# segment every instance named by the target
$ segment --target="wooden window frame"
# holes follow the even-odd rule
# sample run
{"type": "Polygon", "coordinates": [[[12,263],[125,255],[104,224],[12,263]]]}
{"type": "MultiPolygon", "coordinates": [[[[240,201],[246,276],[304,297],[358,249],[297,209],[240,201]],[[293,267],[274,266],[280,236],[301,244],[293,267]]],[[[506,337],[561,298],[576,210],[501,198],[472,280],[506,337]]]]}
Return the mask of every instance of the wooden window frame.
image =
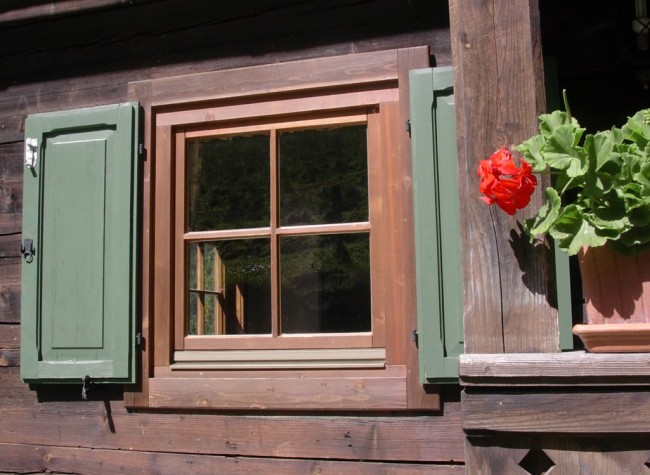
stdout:
{"type": "MultiPolygon", "coordinates": [[[[272,326],[270,334],[221,335],[217,336],[187,335],[185,319],[177,317],[187,312],[185,248],[188,242],[200,242],[212,240],[262,237],[271,239],[271,255],[276,256],[279,237],[362,233],[370,236],[371,261],[380,262],[381,258],[377,251],[385,248],[383,241],[385,233],[381,228],[381,177],[378,172],[381,163],[369,163],[381,161],[378,144],[367,146],[374,154],[368,153],[369,197],[369,219],[364,222],[291,226],[281,226],[278,220],[278,204],[277,149],[271,153],[271,189],[270,204],[273,215],[270,226],[249,229],[202,231],[187,231],[184,180],[176,180],[175,207],[175,282],[183,282],[183,285],[175,285],[175,330],[174,346],[177,351],[240,349],[263,350],[309,349],[313,348],[342,350],[384,346],[384,320],[379,316],[386,313],[378,296],[379,292],[372,292],[372,328],[371,332],[347,333],[333,333],[293,334],[281,333],[279,326],[279,304],[277,295],[279,284],[278,262],[271,257],[271,287],[277,289],[272,294],[272,326]]],[[[262,117],[273,117],[272,119],[245,124],[224,124],[219,127],[213,125],[189,128],[180,126],[175,129],[176,133],[175,177],[185,177],[187,141],[191,139],[209,138],[261,131],[268,132],[273,142],[281,132],[331,126],[364,125],[368,127],[368,141],[377,140],[379,133],[378,109],[374,105],[356,110],[321,114],[302,110],[300,118],[272,116],[273,109],[283,108],[283,98],[270,104],[264,101],[257,112],[262,117]]],[[[371,270],[371,286],[381,280],[381,265],[372,265],[371,270]]],[[[220,116],[218,105],[212,114],[220,116]]],[[[323,361],[316,363],[321,368],[323,361]]]]}
{"type": "MultiPolygon", "coordinates": [[[[144,110],[146,159],[144,164],[142,246],[142,305],[141,328],[143,336],[141,373],[138,384],[126,389],[125,401],[129,407],[302,410],[440,410],[440,396],[435,387],[419,384],[417,347],[412,336],[417,324],[416,317],[411,183],[410,140],[405,125],[409,117],[408,70],[429,66],[428,47],[420,47],[289,62],[130,83],[128,98],[139,101],[144,110]],[[359,367],[341,367],[329,361],[333,353],[316,356],[309,349],[327,350],[327,343],[309,344],[309,337],[303,338],[306,355],[285,352],[274,356],[256,354],[272,362],[266,366],[258,361],[248,370],[246,353],[228,369],[208,364],[191,369],[174,367],[178,342],[173,321],[177,309],[177,281],[181,278],[177,265],[176,190],[179,186],[175,158],[183,153],[184,137],[204,133],[207,127],[236,120],[255,122],[261,109],[278,118],[301,117],[313,110],[333,117],[379,110],[368,117],[377,136],[368,140],[369,153],[381,158],[369,163],[369,174],[378,176],[381,189],[368,205],[383,208],[375,231],[384,237],[380,249],[371,249],[371,271],[377,274],[372,297],[373,309],[382,308],[373,321],[372,343],[364,346],[372,352],[352,352],[343,361],[360,360],[359,367]],[[323,365],[302,367],[297,361],[319,361],[323,365]],[[384,365],[374,348],[385,348],[384,365]]],[[[210,353],[202,359],[219,358],[210,353]]],[[[352,350],[360,350],[358,342],[352,350]]]]}

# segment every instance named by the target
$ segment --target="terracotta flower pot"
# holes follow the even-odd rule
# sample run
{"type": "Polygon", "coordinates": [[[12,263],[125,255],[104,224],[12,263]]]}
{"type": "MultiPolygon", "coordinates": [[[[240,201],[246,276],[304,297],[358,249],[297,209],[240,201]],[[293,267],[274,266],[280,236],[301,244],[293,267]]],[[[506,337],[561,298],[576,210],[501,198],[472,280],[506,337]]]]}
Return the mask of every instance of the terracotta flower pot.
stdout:
{"type": "Polygon", "coordinates": [[[623,257],[611,251],[607,245],[596,248],[585,248],[579,254],[579,259],[588,325],[575,325],[574,331],[583,341],[589,352],[629,352],[650,351],[650,253],[632,258],[623,257]]]}

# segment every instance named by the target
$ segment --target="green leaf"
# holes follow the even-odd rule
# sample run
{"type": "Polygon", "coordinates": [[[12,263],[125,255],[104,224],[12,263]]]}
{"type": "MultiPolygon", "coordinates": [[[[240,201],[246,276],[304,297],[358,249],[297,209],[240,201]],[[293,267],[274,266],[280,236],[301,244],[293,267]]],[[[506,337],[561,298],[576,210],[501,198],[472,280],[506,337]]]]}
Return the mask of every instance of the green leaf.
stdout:
{"type": "Polygon", "coordinates": [[[567,113],[563,111],[556,110],[549,114],[542,114],[539,118],[539,129],[542,135],[546,138],[550,137],[558,127],[565,125],[571,126],[575,128],[579,127],[578,122],[574,119],[569,117],[567,113]]]}
{"type": "Polygon", "coordinates": [[[518,146],[517,145],[516,150],[522,153],[524,159],[530,164],[534,171],[540,172],[546,169],[546,165],[542,151],[545,143],[543,136],[539,135],[535,135],[518,146]]]}
{"type": "Polygon", "coordinates": [[[606,243],[608,238],[603,236],[598,235],[597,230],[590,222],[585,219],[581,210],[576,205],[567,205],[558,217],[554,226],[550,231],[551,236],[557,240],[559,247],[570,255],[576,255],[583,246],[596,247],[602,246],[606,243]]]}
{"type": "Polygon", "coordinates": [[[575,129],[568,126],[564,125],[559,127],[554,131],[552,136],[548,137],[545,149],[545,154],[546,160],[550,167],[565,171],[569,177],[575,177],[580,176],[586,173],[588,169],[587,155],[582,147],[577,146],[584,129],[575,129]]]}
{"type": "Polygon", "coordinates": [[[622,128],[623,137],[628,140],[637,144],[640,149],[644,149],[650,141],[650,125],[647,119],[649,109],[638,111],[634,116],[629,118],[627,123],[622,128]]]}
{"type": "Polygon", "coordinates": [[[647,187],[650,187],[650,163],[645,163],[641,165],[639,172],[635,173],[633,178],[639,183],[640,183],[647,187]]]}
{"type": "Polygon", "coordinates": [[[594,170],[598,171],[611,157],[613,149],[613,143],[610,132],[600,132],[594,135],[586,135],[584,147],[589,161],[594,170]]]}
{"type": "Polygon", "coordinates": [[[584,177],[584,183],[583,194],[584,196],[595,197],[600,196],[607,193],[611,190],[613,183],[612,177],[606,173],[594,172],[590,170],[584,177]]]}
{"type": "Polygon", "coordinates": [[[629,220],[632,226],[638,227],[642,227],[650,225],[650,204],[644,204],[632,210],[629,217],[629,220]]]}
{"type": "Polygon", "coordinates": [[[561,205],[561,200],[556,190],[549,186],[545,191],[546,199],[545,203],[540,208],[536,216],[525,221],[524,226],[525,231],[532,237],[548,232],[551,227],[557,218],[561,205]]]}

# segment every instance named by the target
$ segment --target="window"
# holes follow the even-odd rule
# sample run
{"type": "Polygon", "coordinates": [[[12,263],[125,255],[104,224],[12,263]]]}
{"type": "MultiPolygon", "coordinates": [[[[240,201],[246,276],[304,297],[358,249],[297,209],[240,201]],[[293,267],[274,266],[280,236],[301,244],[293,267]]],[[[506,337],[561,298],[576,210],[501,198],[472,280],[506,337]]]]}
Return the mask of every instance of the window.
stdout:
{"type": "Polygon", "coordinates": [[[185,224],[177,237],[177,265],[184,269],[185,286],[176,285],[176,299],[186,308],[177,329],[184,350],[226,347],[287,348],[305,346],[301,340],[310,335],[310,346],[332,347],[368,346],[372,330],[382,323],[372,319],[370,247],[379,245],[381,237],[371,233],[371,225],[379,216],[370,217],[368,161],[376,158],[368,156],[366,113],[348,116],[322,119],[294,119],[253,126],[226,125],[216,129],[187,131],[184,135],[183,157],[177,156],[177,178],[185,184],[185,192],[176,194],[177,221],[185,224]]]}
{"type": "Polygon", "coordinates": [[[409,117],[408,70],[429,65],[427,48],[414,48],[293,62],[148,81],[130,85],[132,99],[140,101],[145,108],[148,158],[145,165],[143,331],[145,338],[141,388],[130,393],[126,402],[133,406],[345,410],[401,410],[439,407],[439,396],[418,380],[418,349],[412,333],[417,327],[415,296],[410,141],[405,125],[409,117]]]}

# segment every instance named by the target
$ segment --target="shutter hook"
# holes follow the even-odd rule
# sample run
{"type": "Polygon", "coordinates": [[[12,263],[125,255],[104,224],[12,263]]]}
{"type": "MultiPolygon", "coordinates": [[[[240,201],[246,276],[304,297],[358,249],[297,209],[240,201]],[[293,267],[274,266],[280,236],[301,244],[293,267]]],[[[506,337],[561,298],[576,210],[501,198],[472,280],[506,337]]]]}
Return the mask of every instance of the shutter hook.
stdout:
{"type": "Polygon", "coordinates": [[[92,388],[92,381],[90,376],[86,375],[83,379],[83,383],[81,396],[83,400],[88,400],[89,394],[92,388]]]}
{"type": "Polygon", "coordinates": [[[21,252],[24,258],[27,263],[31,263],[33,260],[35,252],[35,248],[33,243],[33,239],[24,239],[21,245],[21,252]]]}

